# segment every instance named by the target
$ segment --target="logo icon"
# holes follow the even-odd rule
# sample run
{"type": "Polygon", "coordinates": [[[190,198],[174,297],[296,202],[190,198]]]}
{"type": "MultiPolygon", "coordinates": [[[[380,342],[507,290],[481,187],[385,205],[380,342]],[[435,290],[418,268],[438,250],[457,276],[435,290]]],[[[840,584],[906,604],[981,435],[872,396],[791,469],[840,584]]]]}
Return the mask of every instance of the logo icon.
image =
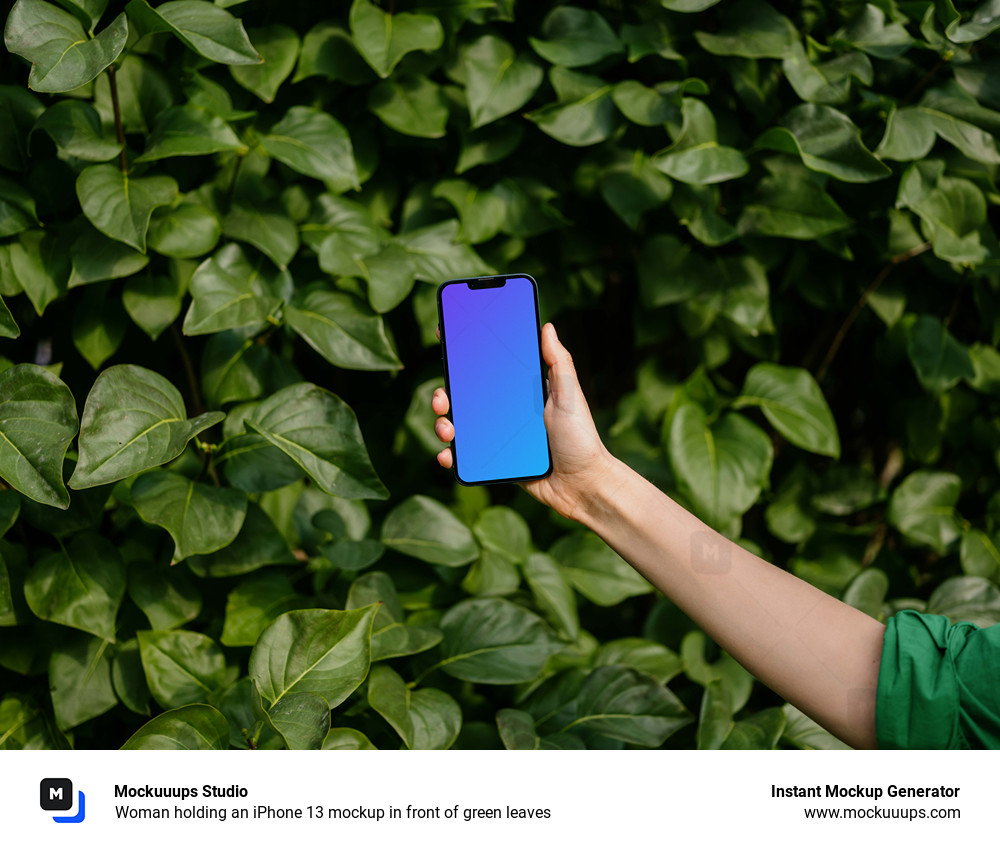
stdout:
{"type": "MultiPolygon", "coordinates": [[[[73,788],[72,781],[67,778],[47,778],[40,781],[40,807],[46,811],[69,811],[73,806],[73,788]]],[[[75,815],[61,816],[53,816],[53,820],[58,823],[81,823],[85,818],[85,797],[83,791],[78,791],[78,810],[75,815]]]]}

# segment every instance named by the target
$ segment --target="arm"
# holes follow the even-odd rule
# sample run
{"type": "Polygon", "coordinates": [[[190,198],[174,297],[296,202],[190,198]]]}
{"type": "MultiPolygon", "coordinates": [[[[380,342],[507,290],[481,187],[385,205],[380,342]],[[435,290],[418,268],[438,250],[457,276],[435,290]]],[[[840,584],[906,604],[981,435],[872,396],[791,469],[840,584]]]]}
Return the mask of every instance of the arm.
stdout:
{"type": "MultiPolygon", "coordinates": [[[[551,324],[545,325],[542,336],[542,355],[550,368],[545,420],[553,456],[553,472],[548,478],[523,485],[534,497],[592,529],[650,582],[671,599],[752,674],[841,739],[855,747],[876,747],[874,706],[884,627],[872,618],[748,552],[711,529],[609,453],[597,433],[568,351],[561,345],[551,324]]],[[[435,431],[444,442],[454,437],[445,392],[437,390],[432,403],[439,417],[435,431]]],[[[442,466],[451,467],[451,450],[445,448],[437,457],[442,466]]]]}

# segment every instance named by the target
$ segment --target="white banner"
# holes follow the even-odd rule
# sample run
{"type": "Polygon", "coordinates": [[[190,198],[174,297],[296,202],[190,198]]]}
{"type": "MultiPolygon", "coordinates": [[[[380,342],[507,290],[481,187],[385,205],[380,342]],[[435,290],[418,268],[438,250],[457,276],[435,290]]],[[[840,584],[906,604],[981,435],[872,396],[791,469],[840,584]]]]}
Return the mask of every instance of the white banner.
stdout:
{"type": "Polygon", "coordinates": [[[249,847],[282,846],[280,842],[313,839],[335,848],[359,840],[374,848],[404,841],[407,848],[477,848],[628,847],[639,840],[680,847],[788,846],[787,839],[811,848],[844,848],[844,841],[861,841],[861,848],[903,843],[909,849],[954,846],[996,835],[996,755],[988,752],[696,752],[692,751],[556,752],[79,752],[6,752],[0,759],[0,788],[5,836],[40,847],[107,848],[109,839],[159,849],[187,839],[204,848],[229,839],[249,847]]]}

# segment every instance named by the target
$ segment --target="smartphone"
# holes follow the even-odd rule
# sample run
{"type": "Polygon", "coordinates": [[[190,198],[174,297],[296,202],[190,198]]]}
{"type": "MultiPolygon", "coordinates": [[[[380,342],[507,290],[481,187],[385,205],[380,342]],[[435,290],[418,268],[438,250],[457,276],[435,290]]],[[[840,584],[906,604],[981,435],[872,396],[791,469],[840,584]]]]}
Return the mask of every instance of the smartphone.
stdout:
{"type": "Polygon", "coordinates": [[[452,445],[454,474],[462,485],[475,485],[532,480],[547,477],[553,466],[543,416],[546,394],[540,345],[540,328],[537,285],[533,278],[522,273],[446,281],[438,287],[437,298],[445,383],[450,401],[450,417],[456,429],[452,445]]]}

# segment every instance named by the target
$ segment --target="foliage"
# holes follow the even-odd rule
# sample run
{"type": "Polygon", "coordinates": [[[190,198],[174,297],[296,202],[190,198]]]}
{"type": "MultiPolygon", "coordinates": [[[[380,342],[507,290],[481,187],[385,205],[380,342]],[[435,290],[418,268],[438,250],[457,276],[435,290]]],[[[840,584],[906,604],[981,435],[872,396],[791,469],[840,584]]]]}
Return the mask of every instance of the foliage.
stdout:
{"type": "Polygon", "coordinates": [[[450,277],[523,270],[540,280],[543,311],[571,346],[599,425],[614,452],[734,540],[880,619],[909,606],[985,624],[1000,620],[1000,352],[1000,247],[997,242],[1000,85],[997,2],[961,9],[945,2],[643,0],[541,4],[488,0],[311,3],[16,0],[6,21],[0,115],[0,747],[330,748],[833,747],[839,743],[750,677],[602,543],[509,487],[461,489],[435,463],[429,395],[440,380],[433,286],[450,277]]]}

